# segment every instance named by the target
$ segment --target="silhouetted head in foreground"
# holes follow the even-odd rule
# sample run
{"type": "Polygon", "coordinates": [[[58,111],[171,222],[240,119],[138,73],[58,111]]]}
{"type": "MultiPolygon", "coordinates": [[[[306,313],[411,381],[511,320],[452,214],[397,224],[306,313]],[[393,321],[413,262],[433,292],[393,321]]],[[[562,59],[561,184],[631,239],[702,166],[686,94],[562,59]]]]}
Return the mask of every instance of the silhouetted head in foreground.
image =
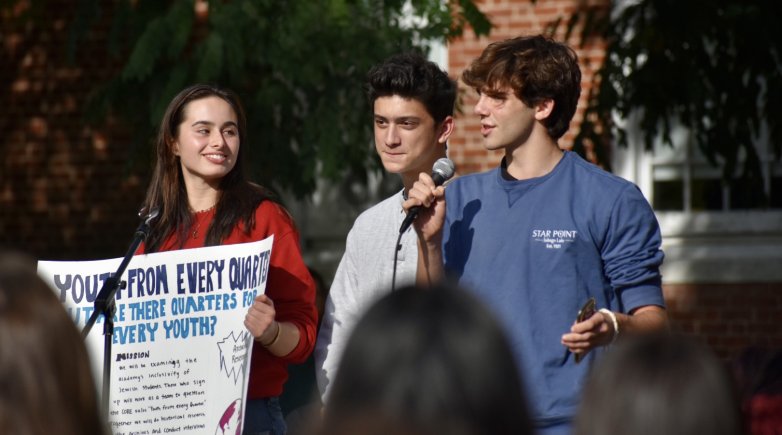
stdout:
{"type": "Polygon", "coordinates": [[[647,435],[688,435],[692,434],[733,435],[742,433],[741,413],[731,379],[725,366],[706,346],[681,336],[662,334],[629,339],[607,352],[604,359],[599,361],[586,385],[575,427],[575,435],[617,435],[622,434],[647,435]]]}
{"type": "Polygon", "coordinates": [[[476,299],[462,290],[440,286],[435,288],[404,287],[380,299],[358,323],[346,347],[325,412],[324,433],[329,434],[520,434],[532,433],[519,375],[505,336],[489,311],[476,299]]]}
{"type": "Polygon", "coordinates": [[[34,261],[20,255],[0,252],[0,434],[29,435],[96,435],[108,433],[100,417],[96,391],[85,346],[78,330],[54,292],[37,274],[34,261]]]}

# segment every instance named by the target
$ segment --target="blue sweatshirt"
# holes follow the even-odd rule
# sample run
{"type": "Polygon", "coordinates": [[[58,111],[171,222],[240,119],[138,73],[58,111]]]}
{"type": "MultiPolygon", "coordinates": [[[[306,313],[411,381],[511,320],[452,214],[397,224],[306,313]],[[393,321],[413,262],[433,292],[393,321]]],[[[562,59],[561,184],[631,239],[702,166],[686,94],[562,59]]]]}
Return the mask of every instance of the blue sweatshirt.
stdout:
{"type": "Polygon", "coordinates": [[[457,277],[462,285],[474,292],[492,308],[505,328],[521,374],[536,423],[541,427],[568,422],[575,414],[585,376],[597,352],[593,350],[580,365],[561,343],[561,336],[570,330],[580,306],[590,297],[596,297],[598,307],[626,313],[645,305],[664,306],[659,268],[663,260],[659,227],[650,205],[636,186],[585,161],[576,154],[566,151],[558,165],[545,176],[524,180],[503,179],[501,167],[484,173],[462,176],[446,187],[446,214],[443,249],[446,271],[457,277]]]}

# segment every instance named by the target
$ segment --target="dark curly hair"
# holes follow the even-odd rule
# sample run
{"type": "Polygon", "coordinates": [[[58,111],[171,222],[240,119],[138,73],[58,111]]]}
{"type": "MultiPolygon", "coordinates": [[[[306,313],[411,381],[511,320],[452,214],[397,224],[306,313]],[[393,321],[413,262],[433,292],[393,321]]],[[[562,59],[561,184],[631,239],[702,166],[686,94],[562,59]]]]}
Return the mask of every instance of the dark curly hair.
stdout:
{"type": "Polygon", "coordinates": [[[428,60],[418,53],[410,52],[391,56],[382,63],[373,67],[368,73],[367,84],[367,92],[370,105],[374,105],[376,98],[395,95],[420,101],[436,123],[440,123],[448,116],[452,116],[456,97],[456,83],[436,64],[428,60]]]}

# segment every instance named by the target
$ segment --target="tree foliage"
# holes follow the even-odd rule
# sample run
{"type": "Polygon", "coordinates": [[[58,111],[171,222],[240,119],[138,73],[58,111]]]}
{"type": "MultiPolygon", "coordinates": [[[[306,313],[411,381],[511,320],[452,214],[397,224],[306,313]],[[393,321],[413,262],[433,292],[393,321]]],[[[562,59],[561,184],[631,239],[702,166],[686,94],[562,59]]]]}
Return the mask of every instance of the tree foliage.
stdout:
{"type": "MultiPolygon", "coordinates": [[[[78,18],[72,28],[70,50],[77,50],[79,40],[104,19],[112,18],[107,42],[115,59],[122,64],[121,73],[96,89],[89,112],[95,120],[111,115],[122,119],[134,130],[136,147],[147,150],[167,104],[176,93],[193,82],[214,82],[238,92],[248,114],[248,146],[254,178],[269,186],[303,196],[313,191],[317,177],[339,179],[345,176],[366,177],[368,168],[378,168],[372,145],[371,116],[364,89],[365,74],[371,66],[392,53],[409,50],[427,51],[426,41],[444,41],[461,33],[467,22],[480,34],[487,34],[491,23],[469,0],[456,0],[446,3],[436,0],[339,0],[315,1],[249,0],[195,2],[191,0],[148,1],[116,0],[109,11],[102,0],[80,0],[78,18]]],[[[148,150],[140,160],[147,163],[148,150]]]]}
{"type": "Polygon", "coordinates": [[[588,141],[600,145],[611,139],[619,145],[627,146],[627,128],[613,122],[613,113],[624,117],[638,112],[646,148],[651,149],[655,138],[661,137],[665,143],[672,145],[670,133],[674,124],[680,123],[690,129],[699,149],[714,166],[722,167],[724,180],[740,177],[757,178],[761,176],[761,162],[755,145],[766,127],[773,157],[779,160],[782,149],[782,30],[779,24],[782,14],[778,0],[757,0],[749,2],[742,0],[638,0],[618,3],[611,17],[605,9],[585,7],[570,23],[572,29],[577,19],[585,23],[583,39],[596,35],[603,37],[607,43],[606,61],[596,76],[596,91],[592,93],[584,124],[576,140],[578,148],[588,141]],[[608,127],[609,131],[601,131],[599,126],[608,127]]]}

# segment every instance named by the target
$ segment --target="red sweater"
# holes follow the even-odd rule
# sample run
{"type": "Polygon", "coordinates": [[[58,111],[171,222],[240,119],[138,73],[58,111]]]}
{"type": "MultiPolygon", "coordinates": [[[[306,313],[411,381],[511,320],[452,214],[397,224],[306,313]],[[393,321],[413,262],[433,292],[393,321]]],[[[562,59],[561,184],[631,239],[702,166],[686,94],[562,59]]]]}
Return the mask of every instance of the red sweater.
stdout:
{"type": "MultiPolygon", "coordinates": [[[[266,293],[274,303],[277,321],[291,323],[298,327],[300,335],[300,341],[290,354],[283,357],[274,356],[260,345],[253,346],[253,350],[247,398],[252,399],[280,396],[288,376],[287,367],[289,363],[300,363],[306,360],[313,350],[316,337],[317,313],[314,303],[315,293],[315,284],[302,258],[299,246],[299,236],[289,215],[277,204],[271,201],[263,201],[255,211],[255,226],[249,234],[245,234],[243,224],[239,224],[223,242],[223,245],[242,243],[262,240],[273,234],[274,238],[266,287],[266,293]]],[[[183,249],[203,247],[207,231],[214,217],[214,209],[208,211],[197,213],[193,225],[188,231],[189,236],[184,245],[183,249]]],[[[178,243],[172,234],[161,245],[160,252],[178,249],[178,243]]]]}

